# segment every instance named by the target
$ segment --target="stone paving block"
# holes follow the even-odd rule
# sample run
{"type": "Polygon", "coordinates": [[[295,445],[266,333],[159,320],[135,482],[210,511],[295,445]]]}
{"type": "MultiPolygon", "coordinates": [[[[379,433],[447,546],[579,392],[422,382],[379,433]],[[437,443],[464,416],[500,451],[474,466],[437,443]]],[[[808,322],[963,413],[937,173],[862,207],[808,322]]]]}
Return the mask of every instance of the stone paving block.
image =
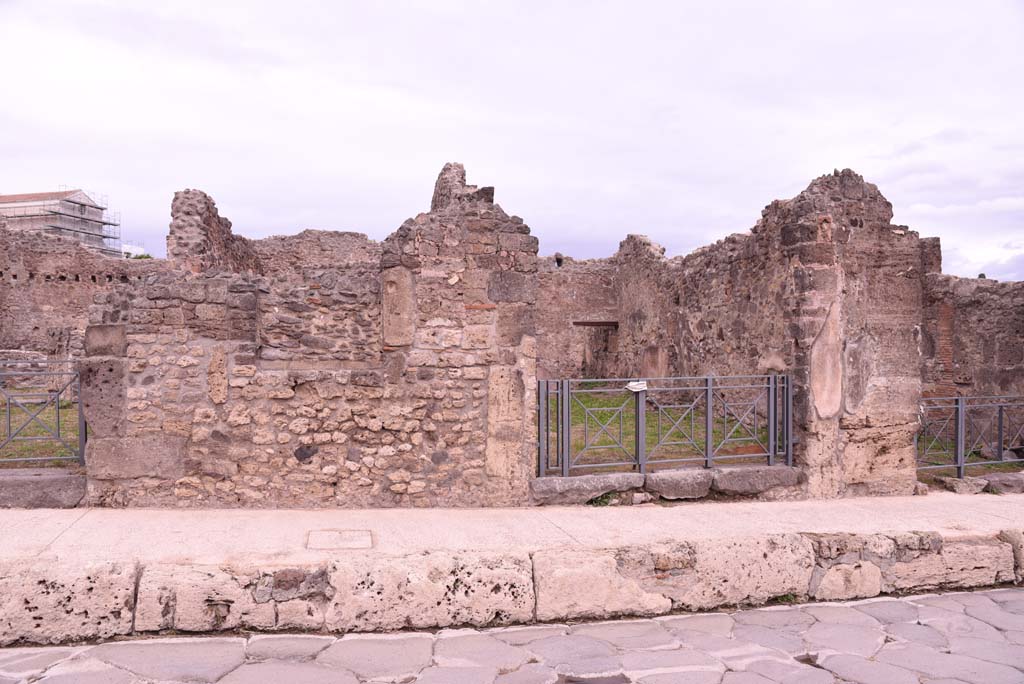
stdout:
{"type": "Polygon", "coordinates": [[[803,641],[798,634],[784,630],[769,628],[757,625],[741,625],[736,626],[733,632],[733,637],[740,641],[755,643],[762,646],[784,652],[794,656],[804,653],[806,649],[803,641]]]}
{"type": "Polygon", "coordinates": [[[53,665],[74,655],[82,650],[81,648],[51,648],[47,649],[31,648],[11,648],[0,651],[0,675],[22,678],[40,672],[53,665]]]}
{"type": "Polygon", "coordinates": [[[775,684],[773,681],[761,675],[751,672],[726,672],[721,681],[724,684],[775,684]]]}
{"type": "Polygon", "coordinates": [[[628,652],[622,655],[622,665],[623,673],[633,679],[659,675],[677,674],[682,675],[693,673],[715,673],[720,676],[726,669],[722,663],[713,657],[699,652],[686,649],[649,652],[628,652]]]}
{"type": "Polygon", "coordinates": [[[542,625],[536,626],[501,628],[493,629],[483,632],[514,646],[520,646],[538,639],[566,634],[569,628],[565,625],[542,625]]]}
{"type": "Polygon", "coordinates": [[[359,680],[352,674],[335,668],[329,668],[313,663],[267,661],[267,662],[245,664],[218,681],[219,684],[359,684],[359,680]]]}
{"type": "Polygon", "coordinates": [[[391,681],[414,676],[431,663],[433,647],[433,638],[426,634],[372,635],[347,635],[316,656],[316,662],[324,666],[340,668],[352,672],[362,679],[379,679],[391,681]]]}
{"type": "Polygon", "coordinates": [[[1024,616],[1008,611],[993,603],[992,605],[970,605],[965,608],[966,615],[983,621],[1001,630],[1024,631],[1024,616]]]}
{"type": "Polygon", "coordinates": [[[793,632],[803,632],[816,622],[816,617],[805,612],[802,608],[792,608],[778,607],[764,609],[744,611],[736,613],[732,616],[738,624],[754,625],[793,632]]]}
{"type": "Polygon", "coordinates": [[[422,671],[415,681],[419,684],[493,684],[499,672],[494,668],[480,667],[431,667],[422,671]]]}
{"type": "Polygon", "coordinates": [[[855,655],[840,654],[827,656],[818,660],[818,665],[830,671],[843,681],[848,681],[857,684],[920,684],[920,679],[916,673],[898,666],[866,659],[855,655]]]}
{"type": "Polygon", "coordinates": [[[909,641],[942,650],[948,648],[948,640],[946,636],[930,626],[913,623],[896,623],[885,626],[886,632],[900,640],[909,641]]]}
{"type": "Polygon", "coordinates": [[[809,605],[800,607],[802,611],[814,617],[818,622],[834,624],[842,624],[857,625],[865,627],[879,627],[880,623],[872,617],[849,606],[833,605],[809,605]]]}
{"type": "Polygon", "coordinates": [[[994,627],[985,622],[966,615],[928,606],[922,606],[919,611],[919,623],[932,627],[948,637],[954,635],[996,640],[1000,640],[1000,632],[994,627]]]}
{"type": "Polygon", "coordinates": [[[881,600],[855,604],[850,607],[868,615],[883,624],[915,621],[918,616],[918,607],[909,602],[897,600],[881,600]]]}
{"type": "Polygon", "coordinates": [[[1024,473],[1020,472],[1008,472],[1006,473],[995,473],[984,477],[987,483],[986,491],[998,494],[1003,494],[1020,493],[1024,492],[1024,473]]]}
{"type": "Polygon", "coordinates": [[[214,682],[243,663],[245,656],[245,640],[240,638],[177,638],[141,641],[114,642],[97,646],[87,652],[88,656],[129,671],[142,677],[161,680],[181,680],[197,682],[214,682]]]}
{"type": "Polygon", "coordinates": [[[582,625],[572,629],[570,633],[588,636],[608,642],[621,649],[644,650],[651,650],[675,648],[679,647],[679,642],[658,622],[651,620],[639,621],[638,620],[598,623],[582,625]]]}
{"type": "Polygon", "coordinates": [[[638,680],[638,684],[719,684],[722,680],[722,674],[711,672],[691,672],[687,673],[652,675],[638,680]]]}
{"type": "Polygon", "coordinates": [[[784,662],[773,660],[759,660],[749,664],[746,671],[759,674],[774,682],[778,682],[782,684],[833,684],[836,680],[829,672],[796,661],[784,662]]]}
{"type": "Polygon", "coordinates": [[[956,654],[964,655],[990,662],[1008,665],[1022,671],[1022,679],[1024,679],[1024,649],[1009,643],[966,637],[952,636],[949,640],[949,652],[956,654]]]}
{"type": "Polygon", "coordinates": [[[334,637],[311,635],[253,635],[247,640],[246,653],[250,659],[311,659],[336,641],[334,637]]]}
{"type": "Polygon", "coordinates": [[[639,473],[604,473],[569,477],[545,477],[533,479],[530,484],[531,495],[534,502],[544,505],[556,505],[583,504],[606,493],[626,491],[643,487],[646,476],[639,473]]]}
{"type": "Polygon", "coordinates": [[[671,631],[678,630],[700,632],[727,636],[731,634],[735,622],[731,615],[720,614],[702,614],[686,616],[669,616],[654,618],[671,631]]]}
{"type": "Polygon", "coordinates": [[[534,592],[533,565],[527,553],[435,553],[390,558],[374,555],[351,555],[330,565],[329,576],[334,595],[327,609],[325,627],[330,631],[372,631],[469,625],[479,626],[532,622],[534,617],[534,592]]]}
{"type": "Polygon", "coordinates": [[[492,668],[502,673],[513,671],[528,661],[530,657],[527,651],[488,635],[478,634],[443,638],[438,638],[434,645],[434,664],[445,667],[481,667],[492,668]]]}
{"type": "Polygon", "coordinates": [[[825,623],[819,622],[810,628],[803,636],[808,650],[829,651],[835,651],[857,655],[867,658],[871,657],[881,648],[885,641],[885,636],[881,629],[841,623],[825,623]]]}
{"type": "Polygon", "coordinates": [[[728,495],[739,496],[759,494],[775,487],[799,485],[801,474],[799,469],[782,465],[768,466],[751,466],[716,467],[712,486],[715,491],[728,495]]]}
{"type": "Polygon", "coordinates": [[[580,677],[612,676],[621,673],[622,666],[614,648],[606,642],[582,635],[567,635],[546,638],[531,642],[524,647],[544,664],[564,675],[580,677]]]}
{"type": "Polygon", "coordinates": [[[1020,684],[1023,673],[1011,667],[963,655],[947,654],[918,644],[889,644],[876,655],[876,660],[933,677],[950,677],[963,680],[972,684],[1020,684]]]}
{"type": "Polygon", "coordinates": [[[13,468],[0,470],[0,508],[73,508],[81,502],[86,492],[86,475],[71,472],[60,468],[13,468]]]}
{"type": "Polygon", "coordinates": [[[556,684],[559,678],[558,674],[554,669],[543,665],[533,663],[524,666],[512,673],[499,675],[495,681],[495,684],[556,684]]]}
{"type": "Polygon", "coordinates": [[[45,675],[34,681],[47,684],[144,684],[144,680],[128,671],[118,668],[99,660],[88,657],[61,663],[47,671],[45,675]]]}

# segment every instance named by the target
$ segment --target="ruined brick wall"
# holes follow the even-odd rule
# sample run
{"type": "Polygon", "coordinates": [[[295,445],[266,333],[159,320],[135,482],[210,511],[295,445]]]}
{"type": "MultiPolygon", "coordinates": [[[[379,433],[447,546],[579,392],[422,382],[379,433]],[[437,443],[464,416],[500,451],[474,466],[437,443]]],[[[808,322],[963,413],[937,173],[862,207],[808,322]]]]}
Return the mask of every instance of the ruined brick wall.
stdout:
{"type": "Polygon", "coordinates": [[[312,230],[305,230],[295,235],[270,237],[252,241],[251,245],[256,253],[264,273],[280,277],[290,273],[300,273],[307,268],[325,268],[363,264],[377,269],[381,255],[381,245],[361,233],[312,230]]]}
{"type": "Polygon", "coordinates": [[[524,312],[535,320],[539,350],[538,377],[542,379],[601,377],[609,355],[617,350],[618,320],[618,295],[615,286],[615,266],[609,259],[579,260],[559,256],[541,259],[539,263],[537,304],[535,310],[524,312]]]}
{"type": "Polygon", "coordinates": [[[167,259],[177,268],[197,273],[213,268],[223,268],[238,272],[262,273],[263,269],[258,255],[249,239],[232,234],[230,221],[220,216],[213,200],[204,192],[190,189],[175,193],[172,203],[172,217],[167,238],[167,259]]]}
{"type": "Polygon", "coordinates": [[[161,260],[131,260],[109,257],[84,247],[73,240],[32,231],[9,231],[0,229],[0,348],[36,351],[56,357],[78,356],[82,353],[88,308],[96,295],[120,283],[139,283],[147,274],[167,267],[161,260]]]}
{"type": "Polygon", "coordinates": [[[973,395],[978,396],[1024,394],[1024,282],[1001,282],[985,279],[959,278],[932,271],[925,278],[924,332],[922,343],[922,372],[926,393],[935,396],[973,395]]]}
{"type": "Polygon", "coordinates": [[[466,185],[462,166],[447,165],[438,180],[432,211],[409,220],[385,242],[375,266],[364,260],[341,267],[309,269],[282,279],[241,274],[179,272],[149,279],[143,288],[121,288],[105,296],[92,311],[90,356],[83,363],[84,404],[93,432],[88,449],[89,501],[101,505],[244,506],[392,506],[523,505],[532,468],[533,400],[536,343],[528,312],[536,300],[536,242],[520,219],[506,215],[491,199],[493,190],[466,185]]]}
{"type": "MultiPolygon", "coordinates": [[[[682,257],[665,259],[662,249],[641,236],[629,236],[615,256],[603,262],[604,273],[612,273],[612,284],[600,291],[618,326],[615,345],[592,367],[577,363],[583,352],[542,343],[539,366],[545,368],[548,354],[559,357],[561,377],[605,376],[628,377],[742,375],[775,371],[791,373],[795,382],[794,411],[798,462],[806,476],[806,492],[813,497],[865,493],[910,493],[914,483],[913,444],[918,399],[921,391],[919,347],[923,274],[937,266],[937,242],[919,240],[915,233],[891,224],[892,208],[875,186],[850,171],[820,177],[794,199],[770,203],[750,233],[734,235],[682,257]]],[[[559,311],[544,313],[552,321],[578,315],[571,300],[559,311]]],[[[540,300],[558,305],[558,296],[542,277],[540,300]]]]}

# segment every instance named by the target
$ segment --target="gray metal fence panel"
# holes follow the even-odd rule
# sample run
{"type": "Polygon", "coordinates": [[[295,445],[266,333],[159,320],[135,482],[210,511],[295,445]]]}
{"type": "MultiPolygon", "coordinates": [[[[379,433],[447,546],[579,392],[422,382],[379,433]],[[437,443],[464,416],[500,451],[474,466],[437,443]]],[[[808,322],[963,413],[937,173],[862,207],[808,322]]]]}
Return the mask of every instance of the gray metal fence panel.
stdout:
{"type": "Polygon", "coordinates": [[[948,470],[960,478],[964,478],[972,467],[1024,462],[1024,396],[1008,395],[1004,396],[977,396],[929,397],[922,400],[919,414],[920,428],[915,440],[918,470],[948,470]]]}
{"type": "Polygon", "coordinates": [[[71,360],[0,360],[0,460],[0,464],[35,464],[51,462],[76,461],[83,464],[88,430],[80,402],[81,390],[80,377],[71,360]]]}

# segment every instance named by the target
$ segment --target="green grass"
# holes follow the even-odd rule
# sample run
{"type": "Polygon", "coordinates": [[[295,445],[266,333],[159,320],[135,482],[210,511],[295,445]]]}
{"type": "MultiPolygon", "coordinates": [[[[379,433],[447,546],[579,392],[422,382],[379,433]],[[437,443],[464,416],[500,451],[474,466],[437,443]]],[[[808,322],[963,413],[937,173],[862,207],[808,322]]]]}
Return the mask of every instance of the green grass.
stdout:
{"type": "MultiPolygon", "coordinates": [[[[595,468],[594,472],[629,470],[635,447],[636,423],[634,395],[619,384],[604,391],[588,393],[576,390],[604,390],[607,386],[597,382],[588,382],[574,388],[571,406],[571,446],[577,466],[622,461],[622,466],[595,468]],[[608,426],[602,431],[601,422],[608,426]]],[[[645,438],[648,463],[655,470],[659,460],[692,459],[692,466],[703,466],[706,430],[702,391],[681,391],[671,400],[662,392],[649,392],[645,412],[645,438]],[[660,408],[653,402],[683,404],[682,408],[660,408]],[[672,424],[685,415],[685,419],[676,428],[672,424]],[[695,399],[696,404],[688,415],[686,410],[695,399]]],[[[731,437],[742,440],[719,446],[726,434],[736,426],[735,416],[714,415],[712,438],[715,448],[715,463],[747,463],[766,459],[765,448],[768,442],[768,430],[763,413],[764,405],[760,405],[763,414],[757,417],[757,431],[753,430],[752,416],[747,416],[744,422],[749,428],[737,427],[731,437]]],[[[557,414],[557,400],[551,397],[549,408],[552,424],[557,414]]],[[[548,449],[554,453],[556,437],[552,428],[548,449]]],[[[736,411],[742,415],[745,408],[736,411]]]]}
{"type": "MultiPolygon", "coordinates": [[[[918,440],[917,451],[918,462],[930,466],[944,466],[944,467],[918,471],[918,480],[927,484],[937,484],[938,477],[956,477],[955,439],[946,435],[921,435],[918,440]]],[[[980,449],[974,449],[966,454],[965,462],[969,465],[965,470],[967,476],[978,476],[1001,472],[1014,472],[1024,467],[1023,462],[989,462],[982,454],[980,449]]]]}
{"type": "MultiPolygon", "coordinates": [[[[0,468],[11,467],[30,467],[67,466],[67,457],[73,457],[73,451],[56,439],[38,440],[22,440],[27,437],[50,437],[48,429],[58,433],[65,443],[77,448],[79,431],[78,418],[78,404],[64,400],[59,401],[59,432],[58,427],[58,409],[52,402],[32,421],[29,416],[41,407],[42,402],[20,399],[25,408],[12,401],[10,405],[11,430],[17,433],[15,440],[0,448],[0,468]],[[25,462],[12,460],[21,458],[37,458],[45,460],[25,462]],[[29,422],[22,430],[18,429],[29,422]]],[[[6,399],[0,395],[0,443],[8,437],[7,415],[8,404],[6,399]]],[[[7,389],[16,396],[29,390],[7,389]]]]}

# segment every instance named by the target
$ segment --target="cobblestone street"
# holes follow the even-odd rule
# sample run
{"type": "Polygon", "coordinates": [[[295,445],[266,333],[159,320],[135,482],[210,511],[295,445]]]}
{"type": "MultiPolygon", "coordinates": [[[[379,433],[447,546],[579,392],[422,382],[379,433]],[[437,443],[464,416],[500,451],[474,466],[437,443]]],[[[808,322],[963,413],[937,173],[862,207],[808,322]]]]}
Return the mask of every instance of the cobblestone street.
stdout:
{"type": "Polygon", "coordinates": [[[424,684],[545,684],[585,682],[596,684],[833,684],[1007,684],[1024,682],[1024,589],[999,590],[829,604],[783,606],[744,611],[572,625],[544,625],[486,630],[448,630],[437,633],[355,634],[339,638],[310,635],[255,635],[247,637],[181,637],[113,642],[95,646],[10,648],[0,650],[0,683],[41,682],[48,684],[116,684],[216,682],[223,684],[356,684],[362,682],[418,682],[424,684]]]}

